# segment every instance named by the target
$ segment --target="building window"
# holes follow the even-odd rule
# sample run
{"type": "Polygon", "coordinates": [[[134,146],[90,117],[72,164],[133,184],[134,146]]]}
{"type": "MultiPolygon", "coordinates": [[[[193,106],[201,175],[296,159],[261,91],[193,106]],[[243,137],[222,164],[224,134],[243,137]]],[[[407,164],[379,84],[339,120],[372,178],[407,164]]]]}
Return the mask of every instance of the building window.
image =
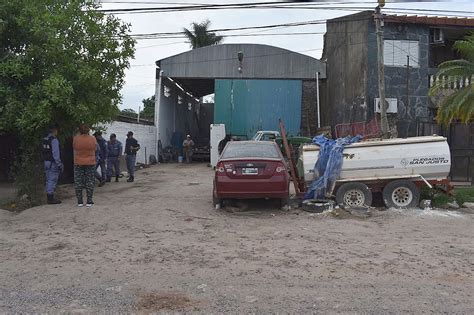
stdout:
{"type": "Polygon", "coordinates": [[[399,67],[407,67],[407,56],[409,56],[409,65],[412,67],[419,67],[419,41],[399,40],[384,40],[384,65],[388,66],[399,67]]]}

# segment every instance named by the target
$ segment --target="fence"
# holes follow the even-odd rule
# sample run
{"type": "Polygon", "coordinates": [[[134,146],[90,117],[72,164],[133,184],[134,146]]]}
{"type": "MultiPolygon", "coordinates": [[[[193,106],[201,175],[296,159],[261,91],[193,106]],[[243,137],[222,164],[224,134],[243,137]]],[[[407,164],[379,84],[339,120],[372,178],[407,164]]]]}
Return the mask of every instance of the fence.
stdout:
{"type": "Polygon", "coordinates": [[[457,123],[452,123],[448,128],[443,128],[434,122],[427,122],[419,121],[417,124],[417,135],[421,136],[437,134],[447,137],[451,153],[451,168],[450,177],[452,181],[470,182],[474,184],[474,123],[467,124],[457,123]]]}
{"type": "Polygon", "coordinates": [[[365,138],[370,138],[379,136],[380,132],[379,121],[375,118],[367,122],[361,122],[349,123],[339,124],[335,126],[335,134],[336,138],[348,136],[362,135],[365,138]]]}

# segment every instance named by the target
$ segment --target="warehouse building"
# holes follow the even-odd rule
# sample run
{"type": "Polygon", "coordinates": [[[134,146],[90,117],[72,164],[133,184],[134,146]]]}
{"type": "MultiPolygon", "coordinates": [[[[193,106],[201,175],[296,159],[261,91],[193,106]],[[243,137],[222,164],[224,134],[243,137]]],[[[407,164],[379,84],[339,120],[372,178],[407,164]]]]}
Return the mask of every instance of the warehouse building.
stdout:
{"type": "MultiPolygon", "coordinates": [[[[278,130],[278,119],[282,117],[290,134],[314,135],[318,127],[318,91],[325,91],[326,67],[324,62],[306,55],[273,46],[254,44],[223,44],[221,45],[209,46],[189,51],[157,61],[155,117],[157,129],[157,138],[163,147],[171,145],[179,146],[180,141],[186,134],[190,134],[200,142],[209,142],[209,123],[226,124],[226,134],[249,139],[257,130],[278,130]],[[214,106],[200,102],[200,98],[214,93],[214,106]]],[[[319,102],[323,103],[325,99],[324,93],[319,93],[319,102]]]]}

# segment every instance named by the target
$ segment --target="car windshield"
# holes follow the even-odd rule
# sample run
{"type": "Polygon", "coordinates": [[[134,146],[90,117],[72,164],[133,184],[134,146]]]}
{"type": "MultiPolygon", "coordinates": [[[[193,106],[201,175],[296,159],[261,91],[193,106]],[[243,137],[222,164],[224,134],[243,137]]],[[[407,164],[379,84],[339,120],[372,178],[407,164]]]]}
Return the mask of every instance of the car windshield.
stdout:
{"type": "Polygon", "coordinates": [[[236,158],[250,157],[257,158],[280,158],[280,156],[277,148],[272,142],[272,144],[261,142],[254,143],[244,142],[233,142],[229,143],[223,153],[222,157],[223,159],[236,158]]]}

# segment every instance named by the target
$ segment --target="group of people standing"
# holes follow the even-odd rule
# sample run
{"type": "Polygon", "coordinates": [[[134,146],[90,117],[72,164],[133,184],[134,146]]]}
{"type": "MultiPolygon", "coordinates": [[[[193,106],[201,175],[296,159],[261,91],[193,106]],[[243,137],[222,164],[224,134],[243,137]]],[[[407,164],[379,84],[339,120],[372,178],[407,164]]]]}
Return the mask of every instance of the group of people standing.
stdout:
{"type": "MultiPolygon", "coordinates": [[[[93,194],[95,186],[95,178],[99,179],[99,187],[104,185],[108,182],[115,176],[115,182],[118,182],[120,177],[120,158],[123,149],[122,143],[118,141],[115,134],[110,134],[110,140],[106,141],[102,136],[101,132],[96,132],[91,137],[89,125],[84,124],[79,125],[79,134],[73,138],[74,162],[74,181],[78,207],[84,207],[83,191],[86,190],[86,207],[90,207],[94,204],[93,199],[93,194]],[[100,174],[96,171],[100,168],[100,174]]],[[[59,142],[57,138],[58,132],[58,126],[51,126],[48,136],[43,139],[43,156],[46,179],[46,191],[48,204],[58,204],[62,202],[54,196],[59,175],[63,170],[63,165],[60,156],[59,142]]],[[[125,148],[127,170],[129,176],[126,182],[133,182],[135,178],[135,171],[136,155],[140,148],[138,142],[133,136],[133,132],[128,131],[125,148]]]]}

